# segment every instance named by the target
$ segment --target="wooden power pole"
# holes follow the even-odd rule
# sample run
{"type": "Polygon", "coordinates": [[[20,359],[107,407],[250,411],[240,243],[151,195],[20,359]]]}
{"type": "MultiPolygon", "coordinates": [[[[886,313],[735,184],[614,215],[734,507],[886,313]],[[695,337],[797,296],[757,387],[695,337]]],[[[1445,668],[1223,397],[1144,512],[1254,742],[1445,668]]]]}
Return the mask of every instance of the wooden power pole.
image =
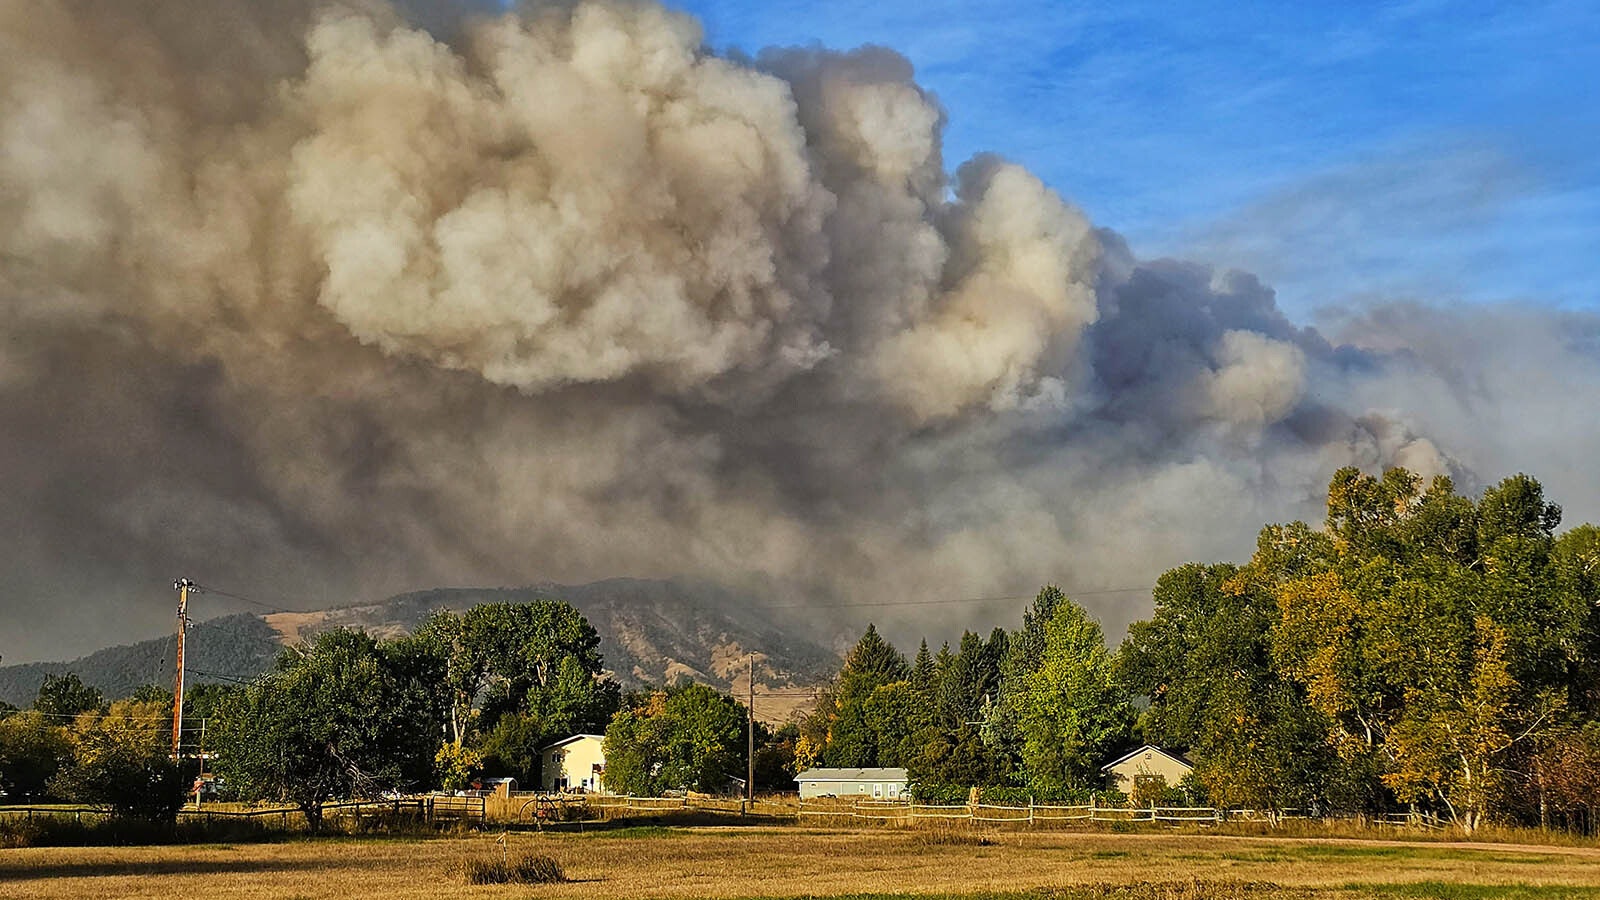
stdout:
{"type": "Polygon", "coordinates": [[[185,638],[189,620],[187,613],[187,604],[190,591],[197,589],[196,585],[186,577],[175,580],[173,587],[179,594],[177,617],[176,648],[176,669],[173,708],[172,743],[174,759],[181,759],[181,739],[185,673],[185,638]]]}
{"type": "Polygon", "coordinates": [[[753,802],[754,794],[754,766],[753,762],[754,740],[754,679],[753,652],[749,654],[748,719],[747,768],[747,800],[753,802]]]}

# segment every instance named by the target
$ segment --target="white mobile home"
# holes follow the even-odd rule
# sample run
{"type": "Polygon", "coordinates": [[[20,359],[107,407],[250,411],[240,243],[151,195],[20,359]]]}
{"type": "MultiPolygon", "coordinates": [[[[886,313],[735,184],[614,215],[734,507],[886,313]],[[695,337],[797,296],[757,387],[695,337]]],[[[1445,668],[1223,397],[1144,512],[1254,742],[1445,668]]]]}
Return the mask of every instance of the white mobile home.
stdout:
{"type": "Polygon", "coordinates": [[[796,778],[801,799],[825,797],[848,797],[887,800],[899,800],[907,794],[907,770],[903,768],[813,768],[800,773],[796,778]]]}

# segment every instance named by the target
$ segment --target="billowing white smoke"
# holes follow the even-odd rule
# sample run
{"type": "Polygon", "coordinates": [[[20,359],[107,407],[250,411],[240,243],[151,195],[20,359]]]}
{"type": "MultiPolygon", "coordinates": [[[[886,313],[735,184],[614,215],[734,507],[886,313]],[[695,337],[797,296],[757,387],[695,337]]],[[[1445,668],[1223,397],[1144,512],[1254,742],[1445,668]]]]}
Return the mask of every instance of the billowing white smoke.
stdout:
{"type": "MultiPolygon", "coordinates": [[[[123,0],[37,0],[0,7],[0,458],[9,487],[0,498],[0,620],[13,658],[84,648],[163,617],[160,585],[177,572],[312,603],[438,583],[685,574],[841,601],[1012,594],[1052,579],[1082,588],[1139,586],[1185,557],[1240,557],[1261,521],[1311,515],[1333,467],[1398,463],[1464,478],[1534,467],[1570,505],[1595,507],[1596,487],[1558,454],[1493,455],[1463,423],[1486,408],[1515,418],[1476,366],[1427,344],[1426,309],[1390,332],[1376,317],[1346,322],[1340,346],[1287,321],[1255,278],[1172,261],[1143,262],[1018,165],[979,156],[949,176],[939,143],[944,113],[891,51],[768,51],[752,62],[709,55],[693,20],[646,2],[553,3],[475,19],[422,3],[123,0]],[[77,617],[46,624],[26,611],[43,598],[144,604],[87,627],[77,617]]],[[[1594,321],[1561,326],[1589,338],[1551,348],[1538,314],[1511,312],[1527,341],[1508,349],[1595,383],[1594,321]]],[[[1144,611],[1137,594],[1086,596],[1115,626],[1144,611]]]]}

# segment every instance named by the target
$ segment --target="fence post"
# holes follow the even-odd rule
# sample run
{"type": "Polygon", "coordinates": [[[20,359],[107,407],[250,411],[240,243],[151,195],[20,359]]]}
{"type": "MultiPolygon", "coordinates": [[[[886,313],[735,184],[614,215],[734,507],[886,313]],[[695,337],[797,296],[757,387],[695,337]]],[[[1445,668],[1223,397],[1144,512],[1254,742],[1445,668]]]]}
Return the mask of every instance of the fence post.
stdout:
{"type": "Polygon", "coordinates": [[[1034,799],[1030,794],[1028,802],[1028,817],[1027,821],[1030,828],[1034,825],[1034,799]]]}

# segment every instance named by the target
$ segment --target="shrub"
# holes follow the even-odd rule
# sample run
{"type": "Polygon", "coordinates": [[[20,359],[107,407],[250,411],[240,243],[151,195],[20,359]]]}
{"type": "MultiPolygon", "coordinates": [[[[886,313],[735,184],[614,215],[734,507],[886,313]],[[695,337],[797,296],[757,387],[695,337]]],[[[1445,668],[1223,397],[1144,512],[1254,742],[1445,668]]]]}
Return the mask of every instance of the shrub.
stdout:
{"type": "Polygon", "coordinates": [[[911,794],[918,803],[941,805],[956,805],[966,803],[970,795],[970,788],[964,785],[932,783],[917,783],[910,786],[911,794]]]}
{"type": "Polygon", "coordinates": [[[999,786],[988,786],[980,789],[981,802],[992,805],[1005,806],[1026,806],[1030,803],[1057,805],[1080,805],[1087,804],[1089,799],[1089,791],[1085,789],[1057,788],[1049,789],[1036,789],[1025,787],[999,786]]]}
{"type": "Polygon", "coordinates": [[[1094,796],[1098,805],[1104,807],[1126,807],[1129,803],[1128,794],[1115,790],[1098,791],[1094,796]]]}
{"type": "Polygon", "coordinates": [[[515,880],[519,883],[534,884],[561,883],[567,881],[562,865],[552,857],[540,855],[530,854],[524,856],[514,864],[515,880]]]}
{"type": "Polygon", "coordinates": [[[567,881],[562,865],[552,857],[535,854],[527,854],[511,863],[501,859],[473,859],[465,861],[463,871],[465,881],[472,885],[509,884],[537,884],[560,883],[567,881]]]}

